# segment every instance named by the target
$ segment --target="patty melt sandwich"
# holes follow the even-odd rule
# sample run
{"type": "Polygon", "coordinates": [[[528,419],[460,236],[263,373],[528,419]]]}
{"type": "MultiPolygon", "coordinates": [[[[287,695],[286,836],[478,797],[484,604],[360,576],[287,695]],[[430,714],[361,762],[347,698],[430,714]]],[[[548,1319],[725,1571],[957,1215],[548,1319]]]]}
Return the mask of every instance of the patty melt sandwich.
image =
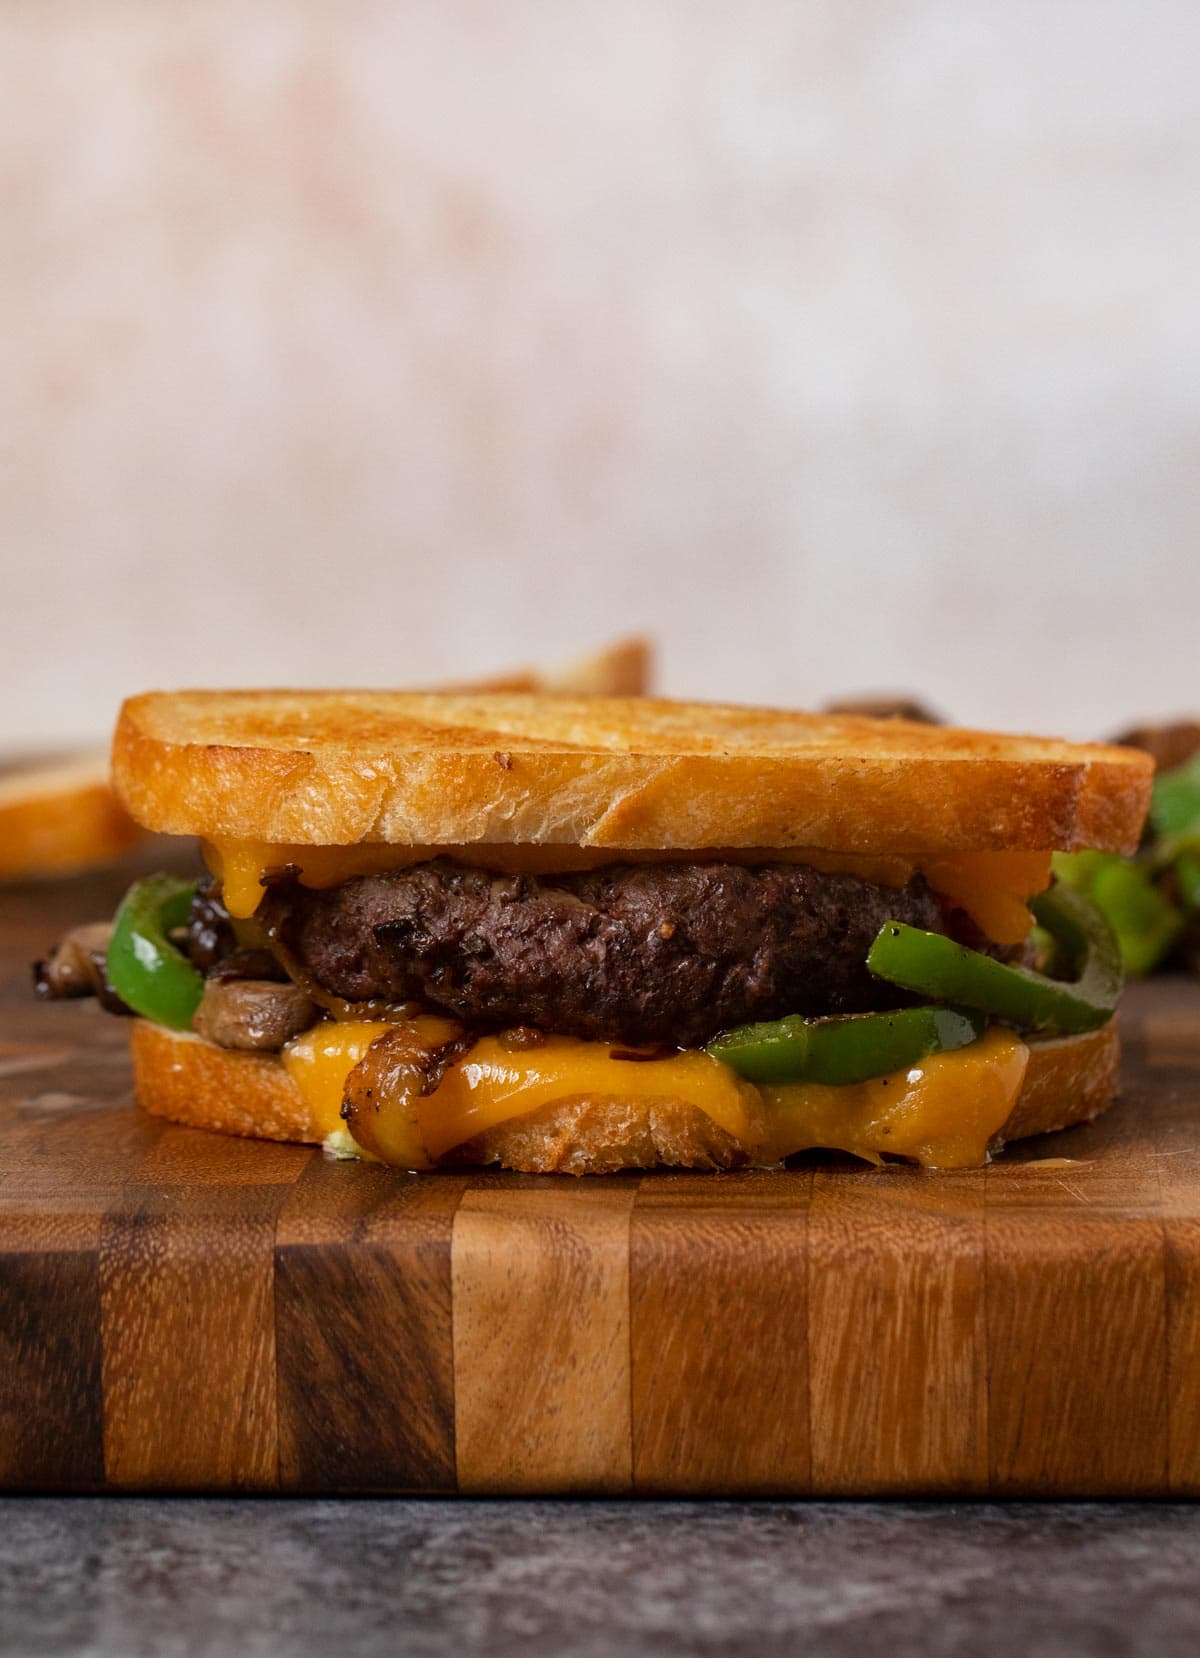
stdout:
{"type": "Polygon", "coordinates": [[[139,881],[108,927],[72,934],[38,970],[44,995],[99,992],[110,1006],[131,1012],[135,1092],[143,1108],[180,1122],[238,1134],[308,1142],[411,1169],[490,1163],[532,1172],[769,1165],[813,1147],[945,1168],[980,1165],[1006,1140],[1090,1120],[1115,1097],[1120,958],[1110,930],[1082,892],[1050,884],[1052,851],[1136,847],[1153,764],[1135,751],[862,718],[650,700],[511,694],[189,692],[138,696],[122,708],[112,770],[119,799],[145,829],[202,839],[207,875],[139,881]]]}

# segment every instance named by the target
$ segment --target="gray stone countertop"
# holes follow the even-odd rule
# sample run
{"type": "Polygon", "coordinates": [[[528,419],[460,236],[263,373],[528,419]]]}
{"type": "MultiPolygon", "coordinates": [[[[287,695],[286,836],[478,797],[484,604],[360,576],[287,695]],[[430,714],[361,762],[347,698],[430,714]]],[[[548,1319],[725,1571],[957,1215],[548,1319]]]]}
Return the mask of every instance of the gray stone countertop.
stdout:
{"type": "Polygon", "coordinates": [[[0,1653],[5,1658],[248,1658],[409,1655],[415,1658],[579,1658],[705,1655],[936,1658],[943,1654],[1184,1658],[1200,1653],[1200,1507],[1173,1504],[713,1503],[47,1498],[0,1498],[0,1653]]]}

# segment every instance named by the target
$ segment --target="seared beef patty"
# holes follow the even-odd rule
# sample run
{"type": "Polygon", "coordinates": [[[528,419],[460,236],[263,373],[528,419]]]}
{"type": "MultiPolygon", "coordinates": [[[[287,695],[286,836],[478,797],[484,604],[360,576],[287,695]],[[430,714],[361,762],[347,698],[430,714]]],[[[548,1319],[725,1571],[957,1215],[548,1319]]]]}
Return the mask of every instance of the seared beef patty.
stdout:
{"type": "Polygon", "coordinates": [[[882,922],[893,917],[925,929],[945,931],[939,902],[920,876],[899,890],[853,877],[824,875],[802,865],[772,864],[752,868],[726,863],[616,865],[592,872],[541,877],[499,875],[439,860],[396,872],[359,877],[322,892],[288,881],[268,890],[260,914],[301,977],[346,1000],[419,1000],[477,1027],[529,1026],[609,1042],[698,1046],[728,1026],[795,1013],[828,1014],[895,1006],[899,996],[868,974],[863,961],[882,922]]]}

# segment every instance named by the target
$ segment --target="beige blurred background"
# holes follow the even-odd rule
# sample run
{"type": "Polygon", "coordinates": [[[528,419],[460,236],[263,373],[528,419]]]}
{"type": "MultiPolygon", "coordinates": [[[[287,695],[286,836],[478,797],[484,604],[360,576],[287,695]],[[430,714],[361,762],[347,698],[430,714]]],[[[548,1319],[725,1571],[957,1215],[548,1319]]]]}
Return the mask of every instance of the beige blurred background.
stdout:
{"type": "Polygon", "coordinates": [[[0,744],[99,734],[124,690],[187,683],[417,683],[564,659],[637,627],[661,643],[660,685],[675,694],[802,702],[879,687],[914,688],[961,720],[1097,734],[1138,715],[1200,709],[1200,97],[1200,7],[1193,1],[745,0],[538,1],[0,0],[0,524],[4,583],[0,744]]]}

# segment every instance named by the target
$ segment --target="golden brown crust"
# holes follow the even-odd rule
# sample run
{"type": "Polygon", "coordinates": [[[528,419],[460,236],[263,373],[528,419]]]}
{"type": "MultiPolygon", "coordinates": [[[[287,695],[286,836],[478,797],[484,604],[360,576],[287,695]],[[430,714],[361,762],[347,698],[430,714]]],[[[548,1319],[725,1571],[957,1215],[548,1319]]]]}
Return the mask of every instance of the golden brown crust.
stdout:
{"type": "Polygon", "coordinates": [[[126,701],[115,732],[113,762],[118,793],[139,823],[170,833],[315,845],[525,843],[632,849],[795,846],[872,854],[1093,847],[1126,851],[1136,844],[1148,800],[1153,762],[1135,751],[889,721],[649,699],[493,694],[259,691],[150,693],[126,701]]]}
{"type": "MultiPolygon", "coordinates": [[[[116,860],[146,837],[112,793],[107,750],[17,763],[0,772],[0,881],[59,876],[116,860]]],[[[633,696],[645,694],[652,674],[652,646],[642,638],[619,639],[598,652],[551,673],[523,671],[461,686],[461,692],[514,691],[633,696]]]]}
{"type": "Polygon", "coordinates": [[[1118,1019],[1114,1019],[1098,1030],[1078,1036],[1030,1041],[1030,1057],[1022,1089],[1013,1111],[997,1138],[996,1145],[1092,1121],[1115,1099],[1119,1088],[1120,1047],[1118,1019]]]}
{"type": "MultiPolygon", "coordinates": [[[[626,1102],[575,1098],[489,1130],[455,1152],[447,1163],[494,1163],[523,1172],[603,1173],[622,1168],[683,1167],[715,1169],[735,1167],[751,1160],[738,1142],[685,1102],[626,1102]]],[[[324,1138],[297,1086],[276,1057],[225,1051],[194,1035],[175,1033],[138,1019],[131,1028],[135,1095],[145,1110],[188,1125],[252,1137],[312,1143],[324,1138]]],[[[1116,1022],[1083,1036],[1033,1042],[1021,1096],[992,1146],[1092,1120],[1115,1099],[1119,1077],[1119,1036],[1116,1022]]]]}
{"type": "Polygon", "coordinates": [[[196,1035],[174,1031],[138,1018],[130,1028],[135,1097],[144,1110],[182,1124],[241,1136],[291,1142],[314,1143],[324,1137],[297,1085],[277,1057],[223,1049],[196,1035]]]}
{"type": "Polygon", "coordinates": [[[142,832],[114,797],[109,780],[107,754],[91,753],[34,764],[17,765],[0,776],[0,881],[60,875],[113,860],[129,850],[143,838],[142,832]]]}

